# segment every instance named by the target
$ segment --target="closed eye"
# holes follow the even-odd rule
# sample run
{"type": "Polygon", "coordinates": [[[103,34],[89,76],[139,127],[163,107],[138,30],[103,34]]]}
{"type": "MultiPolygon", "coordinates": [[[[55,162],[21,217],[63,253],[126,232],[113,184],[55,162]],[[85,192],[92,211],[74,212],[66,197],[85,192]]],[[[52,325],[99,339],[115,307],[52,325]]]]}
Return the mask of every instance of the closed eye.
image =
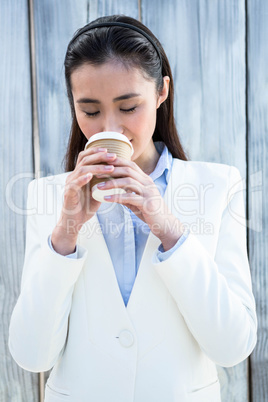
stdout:
{"type": "MultiPolygon", "coordinates": [[[[120,109],[122,112],[127,113],[132,113],[136,110],[137,106],[136,106],[134,107],[133,107],[129,109],[120,109]]],[[[88,112],[84,112],[86,116],[90,117],[94,117],[98,115],[100,112],[99,111],[92,113],[88,112]]]]}
{"type": "Polygon", "coordinates": [[[87,115],[85,116],[93,117],[99,114],[99,111],[93,113],[85,112],[83,112],[87,115]]]}
{"type": "Polygon", "coordinates": [[[136,106],[129,109],[120,109],[122,112],[127,113],[131,113],[135,111],[136,107],[136,106]]]}

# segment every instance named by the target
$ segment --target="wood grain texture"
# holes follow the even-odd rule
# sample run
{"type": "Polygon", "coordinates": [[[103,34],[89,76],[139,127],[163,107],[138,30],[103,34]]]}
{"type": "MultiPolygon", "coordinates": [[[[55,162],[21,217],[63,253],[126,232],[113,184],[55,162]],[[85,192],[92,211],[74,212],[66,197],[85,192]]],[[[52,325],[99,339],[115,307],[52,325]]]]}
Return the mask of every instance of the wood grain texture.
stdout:
{"type": "Polygon", "coordinates": [[[127,0],[129,1],[123,0],[89,0],[89,12],[90,20],[93,20],[99,17],[107,15],[120,14],[124,14],[132,17],[138,19],[139,15],[138,8],[138,0],[127,0]]]}
{"type": "Polygon", "coordinates": [[[55,174],[63,172],[62,162],[66,148],[70,130],[70,111],[65,87],[64,74],[64,58],[67,46],[75,31],[87,23],[88,19],[88,4],[87,0],[79,0],[79,7],[77,3],[71,0],[48,0],[44,1],[34,1],[34,7],[36,54],[37,90],[40,142],[41,176],[46,176],[50,174],[55,174]]]}
{"type": "MultiPolygon", "coordinates": [[[[143,22],[150,28],[163,45],[171,64],[175,83],[175,111],[177,124],[182,142],[191,160],[202,160],[238,166],[243,179],[246,177],[246,127],[245,104],[245,7],[243,1],[232,2],[188,0],[162,2],[161,0],[141,0],[143,22]]],[[[223,402],[246,402],[248,398],[247,362],[243,362],[235,367],[227,369],[218,367],[218,372],[221,384],[223,402]]]]}
{"type": "Polygon", "coordinates": [[[33,177],[31,97],[30,60],[29,52],[28,11],[26,0],[15,0],[11,2],[1,2],[0,21],[0,53],[2,57],[0,65],[0,86],[1,90],[0,105],[0,123],[1,127],[0,146],[1,175],[0,186],[1,201],[0,206],[1,232],[0,281],[0,379],[0,402],[17,401],[36,402],[38,397],[38,376],[21,369],[15,362],[10,354],[8,347],[8,331],[11,314],[19,295],[24,255],[24,246],[26,217],[25,213],[28,183],[33,177]]]}
{"type": "Polygon", "coordinates": [[[267,162],[268,140],[268,70],[267,66],[268,60],[268,1],[247,0],[248,49],[248,146],[249,200],[249,248],[252,271],[253,290],[256,299],[258,322],[258,339],[256,347],[251,356],[251,386],[252,400],[258,402],[268,401],[268,298],[268,253],[267,249],[268,229],[268,205],[267,201],[268,187],[268,166],[267,162]]]}

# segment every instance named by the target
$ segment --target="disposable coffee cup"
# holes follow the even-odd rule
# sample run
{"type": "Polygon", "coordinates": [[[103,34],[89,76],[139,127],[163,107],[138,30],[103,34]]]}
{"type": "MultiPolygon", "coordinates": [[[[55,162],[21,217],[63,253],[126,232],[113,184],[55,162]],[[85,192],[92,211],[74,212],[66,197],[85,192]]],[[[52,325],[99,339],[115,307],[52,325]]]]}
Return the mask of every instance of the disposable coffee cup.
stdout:
{"type": "MultiPolygon", "coordinates": [[[[108,153],[115,153],[119,157],[129,160],[131,160],[131,155],[132,157],[134,151],[131,143],[125,135],[115,132],[102,132],[93,135],[88,141],[85,146],[85,150],[92,147],[98,147],[106,148],[108,153]]],[[[106,189],[100,189],[96,186],[101,182],[109,181],[113,179],[113,177],[102,178],[98,178],[93,175],[93,176],[90,182],[90,188],[92,192],[92,197],[96,200],[100,202],[107,202],[104,198],[104,196],[127,193],[124,189],[120,188],[106,189]]],[[[107,165],[107,163],[103,162],[101,163],[107,165]]]]}

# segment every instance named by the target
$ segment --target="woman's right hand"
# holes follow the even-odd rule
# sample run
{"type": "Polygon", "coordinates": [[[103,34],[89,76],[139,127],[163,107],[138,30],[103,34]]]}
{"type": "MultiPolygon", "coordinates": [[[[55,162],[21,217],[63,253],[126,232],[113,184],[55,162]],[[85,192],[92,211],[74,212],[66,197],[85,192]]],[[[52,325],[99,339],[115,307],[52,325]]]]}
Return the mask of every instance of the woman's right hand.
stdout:
{"type": "Polygon", "coordinates": [[[60,218],[52,233],[51,240],[54,249],[59,253],[65,255],[72,253],[75,249],[78,233],[84,223],[92,217],[102,204],[94,199],[90,190],[90,182],[93,176],[99,174],[108,174],[113,171],[114,167],[112,164],[106,165],[102,163],[110,163],[116,158],[116,154],[109,154],[105,148],[90,148],[79,153],[75,169],[67,176],[64,192],[64,200],[60,218]]]}

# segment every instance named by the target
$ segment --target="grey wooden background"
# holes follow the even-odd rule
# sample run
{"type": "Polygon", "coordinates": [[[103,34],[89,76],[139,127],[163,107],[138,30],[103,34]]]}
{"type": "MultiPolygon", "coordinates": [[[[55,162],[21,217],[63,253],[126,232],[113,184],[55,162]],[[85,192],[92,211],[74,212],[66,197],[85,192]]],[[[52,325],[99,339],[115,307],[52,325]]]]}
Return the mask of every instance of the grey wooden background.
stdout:
{"type": "Polygon", "coordinates": [[[267,189],[268,95],[268,0],[57,0],[0,0],[0,90],[0,149],[1,177],[0,186],[1,202],[0,207],[1,229],[0,282],[0,402],[36,402],[42,399],[43,382],[48,374],[33,374],[19,368],[12,360],[7,347],[9,319],[19,293],[21,273],[24,255],[26,217],[24,212],[27,186],[32,177],[61,173],[63,169],[62,163],[70,127],[70,116],[64,84],[63,60],[67,44],[76,29],[99,16],[122,13],[142,20],[158,37],[166,50],[172,66],[176,87],[176,118],[182,142],[192,160],[203,160],[225,163],[237,166],[245,180],[245,199],[248,222],[248,248],[259,323],[257,346],[248,360],[232,368],[218,368],[221,385],[223,402],[268,402],[268,342],[267,285],[268,279],[267,262],[268,214],[267,189]]]}

